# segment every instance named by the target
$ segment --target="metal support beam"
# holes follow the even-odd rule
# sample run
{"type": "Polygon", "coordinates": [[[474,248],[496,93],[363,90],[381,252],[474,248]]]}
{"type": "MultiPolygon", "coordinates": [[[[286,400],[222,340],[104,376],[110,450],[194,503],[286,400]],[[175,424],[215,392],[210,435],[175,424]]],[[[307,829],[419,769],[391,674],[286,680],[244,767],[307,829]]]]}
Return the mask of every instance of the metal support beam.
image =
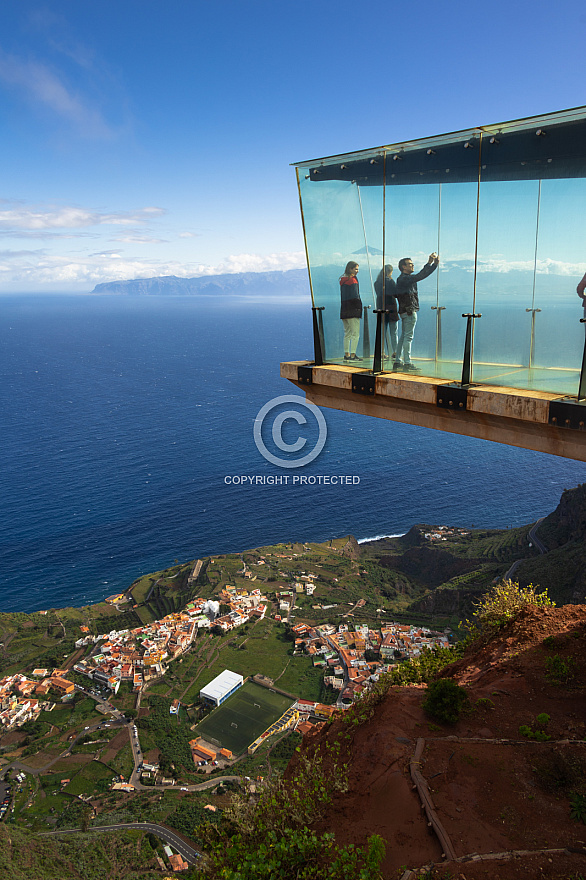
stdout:
{"type": "Polygon", "coordinates": [[[376,326],[375,347],[373,367],[373,373],[378,373],[382,371],[383,367],[383,359],[384,341],[383,336],[386,329],[385,317],[388,313],[388,311],[376,309],[372,312],[376,315],[376,326]]]}
{"type": "Polygon", "coordinates": [[[436,310],[436,348],[435,357],[436,361],[442,359],[442,341],[441,318],[441,312],[447,307],[443,306],[431,306],[431,310],[436,310]]]}
{"type": "Polygon", "coordinates": [[[468,389],[455,383],[451,383],[438,386],[436,394],[436,405],[441,408],[459,410],[467,410],[468,389]]]}
{"type": "Polygon", "coordinates": [[[363,342],[362,349],[362,355],[364,359],[370,359],[370,338],[368,316],[368,311],[371,307],[368,305],[363,306],[363,331],[362,338],[363,342]]]}
{"type": "Polygon", "coordinates": [[[309,385],[313,383],[313,367],[310,365],[298,365],[298,381],[300,384],[309,385]]]}
{"type": "MultiPolygon", "coordinates": [[[[578,392],[578,401],[581,401],[586,398],[586,339],[585,337],[584,349],[581,370],[580,376],[580,380],[578,392]]],[[[581,324],[586,324],[586,318],[579,319],[581,324]]]]}
{"type": "Polygon", "coordinates": [[[482,317],[482,314],[465,313],[461,316],[467,318],[467,323],[465,345],[463,362],[462,377],[461,383],[463,387],[470,385],[471,364],[472,346],[473,324],[474,319],[482,317]]]}
{"type": "Polygon", "coordinates": [[[325,349],[323,338],[323,322],[322,313],[325,307],[318,307],[312,306],[313,320],[313,331],[314,353],[314,362],[315,366],[320,366],[324,365],[325,349]]]}
{"type": "Polygon", "coordinates": [[[371,373],[365,372],[363,373],[356,373],[352,374],[352,393],[367,396],[373,396],[375,393],[375,376],[371,373]]]}

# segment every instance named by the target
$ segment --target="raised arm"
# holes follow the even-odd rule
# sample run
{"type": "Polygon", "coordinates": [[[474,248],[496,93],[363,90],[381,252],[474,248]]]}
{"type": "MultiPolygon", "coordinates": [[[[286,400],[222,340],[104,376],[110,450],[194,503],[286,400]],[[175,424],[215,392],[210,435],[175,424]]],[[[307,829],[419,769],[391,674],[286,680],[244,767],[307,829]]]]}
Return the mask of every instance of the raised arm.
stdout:
{"type": "Polygon", "coordinates": [[[439,258],[436,253],[432,253],[429,257],[428,262],[419,273],[410,275],[410,282],[417,282],[426,278],[435,271],[439,263],[439,258]]]}

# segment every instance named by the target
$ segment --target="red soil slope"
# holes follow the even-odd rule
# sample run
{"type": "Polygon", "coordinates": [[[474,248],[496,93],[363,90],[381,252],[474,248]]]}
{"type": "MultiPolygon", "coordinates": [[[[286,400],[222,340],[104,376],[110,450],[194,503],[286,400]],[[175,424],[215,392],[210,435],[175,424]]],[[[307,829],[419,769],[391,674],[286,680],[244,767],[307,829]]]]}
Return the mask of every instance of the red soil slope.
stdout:
{"type": "MultiPolygon", "coordinates": [[[[586,692],[584,676],[586,665],[586,606],[565,606],[561,608],[530,608],[486,645],[470,648],[466,656],[443,672],[466,688],[472,706],[453,727],[433,723],[421,709],[426,687],[392,688],[369,721],[353,728],[348,792],[338,795],[317,826],[319,830],[332,830],[341,843],[362,844],[375,832],[387,841],[387,855],[383,867],[384,880],[407,876],[406,869],[433,869],[425,877],[474,879],[486,877],[508,879],[545,877],[565,880],[586,874],[586,826],[570,817],[570,793],[586,791],[586,692]],[[552,740],[542,743],[520,735],[519,726],[528,725],[535,731],[540,713],[551,716],[545,730],[552,740]],[[559,671],[568,670],[567,681],[553,680],[546,658],[554,658],[559,671]],[[423,777],[423,795],[431,800],[427,814],[413,778],[418,769],[423,777]],[[420,762],[411,762],[419,739],[422,752],[420,762]],[[440,838],[429,822],[429,816],[438,824],[440,838]]],[[[303,748],[309,753],[347,728],[341,719],[305,740],[303,748]]]]}

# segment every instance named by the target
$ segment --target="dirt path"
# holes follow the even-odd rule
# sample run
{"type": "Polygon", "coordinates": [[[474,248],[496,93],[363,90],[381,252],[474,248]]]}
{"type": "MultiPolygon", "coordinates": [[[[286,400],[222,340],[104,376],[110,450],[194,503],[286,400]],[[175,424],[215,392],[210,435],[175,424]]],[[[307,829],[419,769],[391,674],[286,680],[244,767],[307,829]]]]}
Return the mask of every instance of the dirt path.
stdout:
{"type": "Polygon", "coordinates": [[[285,673],[287,669],[291,662],[291,657],[287,662],[284,668],[277,678],[273,680],[275,684],[285,673]]]}

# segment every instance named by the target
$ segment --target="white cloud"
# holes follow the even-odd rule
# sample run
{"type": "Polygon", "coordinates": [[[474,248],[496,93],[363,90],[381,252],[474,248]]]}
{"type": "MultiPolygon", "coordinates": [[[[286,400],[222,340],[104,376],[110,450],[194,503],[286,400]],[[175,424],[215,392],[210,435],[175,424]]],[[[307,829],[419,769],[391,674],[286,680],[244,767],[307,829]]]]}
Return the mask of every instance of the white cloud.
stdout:
{"type": "MultiPolygon", "coordinates": [[[[507,260],[498,255],[484,259],[479,259],[478,272],[495,272],[500,273],[523,272],[534,272],[534,260],[521,261],[517,260],[507,260]]],[[[536,267],[537,274],[572,276],[581,274],[584,270],[584,263],[570,263],[548,258],[537,260],[536,267]]]]}
{"type": "Polygon", "coordinates": [[[0,252],[0,260],[18,259],[22,259],[24,257],[38,258],[41,251],[36,250],[4,250],[0,252]]]}
{"type": "Polygon", "coordinates": [[[110,139],[117,133],[106,121],[100,111],[96,108],[76,90],[69,86],[59,74],[50,69],[47,65],[34,60],[24,60],[16,56],[0,52],[0,82],[20,93],[28,101],[49,111],[58,117],[74,125],[78,132],[85,137],[99,139],[110,139]]]}
{"type": "Polygon", "coordinates": [[[228,274],[244,272],[277,271],[304,267],[306,263],[305,254],[301,251],[289,253],[275,253],[267,255],[249,254],[230,255],[216,267],[212,267],[210,272],[201,274],[228,274]]]}
{"type": "Polygon", "coordinates": [[[168,240],[146,236],[147,235],[132,235],[118,236],[112,240],[122,243],[155,244],[168,243],[168,240]]]}
{"type": "Polygon", "coordinates": [[[45,288],[56,289],[60,286],[64,289],[91,290],[96,283],[171,275],[182,277],[191,277],[257,271],[286,270],[305,266],[303,252],[264,255],[246,254],[229,256],[215,266],[198,263],[187,263],[171,260],[167,261],[147,260],[126,256],[118,250],[102,251],[80,258],[62,255],[50,255],[40,250],[36,252],[11,252],[11,259],[4,259],[0,253],[0,289],[41,290],[45,288]]]}
{"type": "Polygon", "coordinates": [[[103,213],[75,206],[51,206],[35,208],[29,208],[13,203],[13,207],[0,211],[0,229],[9,230],[17,237],[26,237],[32,233],[36,238],[41,230],[80,229],[107,225],[126,226],[149,222],[165,214],[164,209],[150,206],[131,211],[103,213]]]}
{"type": "MultiPolygon", "coordinates": [[[[129,255],[122,249],[111,248],[80,256],[68,254],[55,255],[43,250],[0,250],[0,291],[15,290],[68,290],[89,291],[97,283],[172,275],[182,278],[246,272],[277,271],[306,267],[304,252],[271,253],[267,255],[247,253],[227,256],[215,265],[198,262],[187,262],[176,260],[146,259],[135,254],[129,255]]],[[[478,271],[504,273],[533,272],[533,261],[507,261],[499,254],[481,261],[478,271]]],[[[581,277],[586,267],[583,263],[565,263],[548,258],[538,262],[538,273],[556,275],[581,277]]],[[[457,260],[448,262],[448,271],[471,271],[468,256],[461,255],[462,264],[457,260]]]]}

